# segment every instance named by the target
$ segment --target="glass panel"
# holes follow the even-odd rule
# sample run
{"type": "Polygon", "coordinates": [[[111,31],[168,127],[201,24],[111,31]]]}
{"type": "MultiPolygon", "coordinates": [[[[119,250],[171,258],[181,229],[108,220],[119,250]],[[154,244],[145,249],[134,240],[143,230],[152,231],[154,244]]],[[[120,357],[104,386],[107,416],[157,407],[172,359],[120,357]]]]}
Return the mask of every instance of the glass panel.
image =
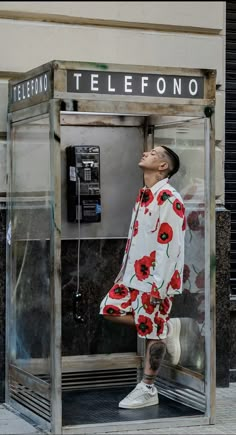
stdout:
{"type": "MultiPolygon", "coordinates": [[[[179,365],[195,371],[204,375],[205,356],[204,352],[205,330],[204,332],[205,321],[205,290],[206,292],[204,271],[205,265],[205,173],[205,142],[204,119],[194,121],[173,123],[165,126],[156,126],[154,136],[154,146],[163,145],[171,148],[179,155],[180,161],[180,170],[176,175],[171,178],[170,182],[180,193],[183,199],[186,211],[185,261],[183,273],[183,291],[182,295],[175,296],[171,316],[180,318],[181,325],[180,340],[181,352],[179,365]]],[[[171,362],[171,358],[168,354],[167,359],[171,362]]]]}
{"type": "MultiPolygon", "coordinates": [[[[133,206],[139,187],[143,184],[142,173],[138,169],[138,163],[143,150],[143,128],[131,127],[127,128],[66,126],[61,126],[62,157],[62,306],[62,356],[105,354],[109,353],[136,352],[137,348],[136,337],[136,332],[132,330],[127,334],[127,327],[107,322],[98,314],[101,301],[113,284],[121,265],[133,206]],[[71,177],[71,183],[69,189],[67,185],[66,167],[67,165],[66,152],[67,146],[72,146],[77,158],[76,163],[84,166],[91,147],[99,147],[100,156],[101,220],[93,222],[68,222],[66,211],[70,200],[70,213],[74,206],[73,197],[68,198],[66,191],[73,188],[75,178],[71,177]],[[82,145],[85,149],[83,155],[83,163],[79,158],[79,149],[75,148],[82,145]]],[[[80,188],[81,193],[80,202],[89,198],[83,194],[86,187],[82,173],[80,188]]],[[[76,169],[78,175],[82,167],[77,165],[76,169]]],[[[96,159],[91,152],[89,161],[96,159]]],[[[93,181],[93,172],[91,178],[91,186],[93,181]]]]}
{"type": "Polygon", "coordinates": [[[42,378],[49,383],[50,365],[50,319],[51,315],[50,302],[50,253],[51,219],[50,162],[49,131],[49,121],[47,116],[42,119],[13,126],[12,131],[11,181],[10,204],[10,222],[8,228],[8,245],[10,249],[10,290],[11,294],[10,309],[11,328],[10,333],[10,363],[15,366],[42,378]]]}

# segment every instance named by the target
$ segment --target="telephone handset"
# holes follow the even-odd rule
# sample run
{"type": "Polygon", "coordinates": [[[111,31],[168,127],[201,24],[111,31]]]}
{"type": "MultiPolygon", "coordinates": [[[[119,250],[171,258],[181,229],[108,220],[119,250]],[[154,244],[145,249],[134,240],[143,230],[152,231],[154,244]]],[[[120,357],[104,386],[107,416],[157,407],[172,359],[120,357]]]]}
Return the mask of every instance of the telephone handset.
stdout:
{"type": "Polygon", "coordinates": [[[101,199],[100,176],[100,146],[83,146],[70,146],[66,148],[67,168],[67,217],[69,222],[101,222],[101,199]]]}

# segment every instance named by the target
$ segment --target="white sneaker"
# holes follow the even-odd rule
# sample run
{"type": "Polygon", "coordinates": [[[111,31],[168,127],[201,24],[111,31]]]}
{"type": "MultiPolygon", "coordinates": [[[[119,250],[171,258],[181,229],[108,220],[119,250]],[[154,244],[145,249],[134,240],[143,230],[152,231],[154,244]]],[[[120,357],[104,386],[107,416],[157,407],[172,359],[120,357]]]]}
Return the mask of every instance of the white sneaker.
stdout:
{"type": "Polygon", "coordinates": [[[171,363],[174,365],[177,365],[180,359],[181,352],[180,339],[181,323],[179,318],[171,318],[168,322],[168,326],[169,332],[166,339],[166,346],[167,352],[168,352],[171,359],[171,363]]]}
{"type": "Polygon", "coordinates": [[[159,401],[157,390],[155,386],[154,386],[150,389],[141,381],[119,404],[119,408],[133,409],[146,407],[149,406],[156,405],[160,402],[159,401]]]}

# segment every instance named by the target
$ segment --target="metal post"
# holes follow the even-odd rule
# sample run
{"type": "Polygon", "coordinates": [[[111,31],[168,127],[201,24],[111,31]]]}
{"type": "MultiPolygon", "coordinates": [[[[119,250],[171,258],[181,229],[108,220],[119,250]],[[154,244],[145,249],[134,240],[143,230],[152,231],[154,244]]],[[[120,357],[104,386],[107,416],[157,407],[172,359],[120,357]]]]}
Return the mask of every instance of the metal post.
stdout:
{"type": "Polygon", "coordinates": [[[61,381],[61,292],[61,161],[60,126],[60,102],[51,100],[50,103],[50,154],[51,166],[51,193],[52,197],[51,214],[52,237],[51,240],[51,274],[50,272],[51,302],[52,311],[51,314],[51,349],[50,357],[51,365],[51,401],[52,419],[51,423],[52,433],[57,434],[62,434],[62,404],[61,381]]]}
{"type": "MultiPolygon", "coordinates": [[[[6,341],[5,369],[5,400],[8,404],[10,399],[9,388],[9,373],[10,355],[11,341],[10,333],[11,329],[11,299],[11,272],[12,268],[11,264],[12,256],[11,251],[11,247],[7,239],[7,234],[6,237],[6,329],[5,333],[6,341]]],[[[11,134],[12,136],[11,125],[11,114],[8,115],[7,138],[7,198],[6,209],[7,213],[6,224],[6,232],[9,227],[9,224],[12,218],[11,213],[11,186],[12,164],[12,141],[11,134]]]]}
{"type": "Polygon", "coordinates": [[[215,399],[216,389],[215,385],[216,369],[216,347],[215,343],[216,339],[216,326],[215,287],[215,146],[214,123],[213,114],[210,118],[205,119],[205,183],[206,181],[205,196],[206,203],[205,212],[206,215],[205,220],[205,287],[205,323],[206,327],[205,346],[205,352],[206,368],[205,372],[206,396],[206,415],[209,417],[211,425],[215,423],[215,399]]]}

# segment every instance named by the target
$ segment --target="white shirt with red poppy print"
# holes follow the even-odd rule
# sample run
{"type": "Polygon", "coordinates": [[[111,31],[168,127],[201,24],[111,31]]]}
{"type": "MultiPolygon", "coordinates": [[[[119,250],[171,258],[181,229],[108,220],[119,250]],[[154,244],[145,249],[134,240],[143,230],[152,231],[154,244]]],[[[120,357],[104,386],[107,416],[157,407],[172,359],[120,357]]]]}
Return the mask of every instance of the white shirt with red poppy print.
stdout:
{"type": "Polygon", "coordinates": [[[149,293],[156,298],[163,299],[167,296],[173,296],[182,292],[182,282],[184,263],[184,240],[186,225],[185,214],[185,210],[181,196],[169,183],[169,179],[165,178],[150,188],[145,187],[140,190],[133,210],[128,237],[121,269],[115,281],[116,282],[122,282],[125,286],[149,293]]]}

